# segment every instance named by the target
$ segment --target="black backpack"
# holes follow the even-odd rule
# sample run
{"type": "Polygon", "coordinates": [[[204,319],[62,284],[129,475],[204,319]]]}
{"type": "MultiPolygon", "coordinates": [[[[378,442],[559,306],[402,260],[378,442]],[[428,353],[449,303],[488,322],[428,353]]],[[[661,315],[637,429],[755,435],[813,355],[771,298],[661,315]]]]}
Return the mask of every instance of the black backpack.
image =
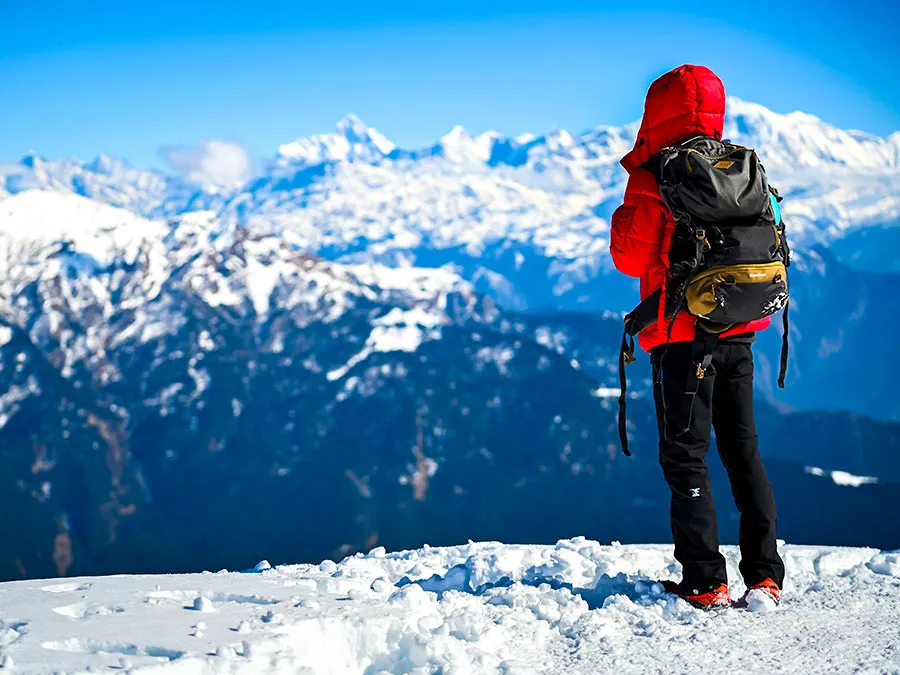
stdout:
{"type": "MultiPolygon", "coordinates": [[[[670,320],[667,344],[677,314],[684,310],[696,317],[696,343],[700,345],[696,378],[702,379],[709,364],[719,335],[737,324],[761,319],[783,309],[784,332],[778,385],[783,389],[788,357],[788,313],[789,291],[787,272],[790,262],[790,252],[779,207],[781,197],[768,183],[764,168],[754,150],[705,136],[698,136],[659,151],[645,166],[657,177],[662,198],[673,214],[676,225],[669,252],[670,274],[665,287],[665,317],[670,320]]],[[[620,359],[619,431],[624,453],[628,455],[625,421],[626,385],[624,366],[634,360],[634,336],[657,321],[661,289],[644,300],[626,317],[620,359]]]]}

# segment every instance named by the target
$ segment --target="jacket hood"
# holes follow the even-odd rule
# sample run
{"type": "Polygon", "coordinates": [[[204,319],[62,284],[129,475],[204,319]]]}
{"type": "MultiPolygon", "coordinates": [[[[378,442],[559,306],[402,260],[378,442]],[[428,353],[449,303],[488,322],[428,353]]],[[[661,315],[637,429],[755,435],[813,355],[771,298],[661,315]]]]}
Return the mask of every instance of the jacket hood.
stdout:
{"type": "Polygon", "coordinates": [[[655,154],[663,148],[696,135],[706,135],[721,140],[726,106],[724,84],[707,66],[683,65],[668,72],[653,82],[648,90],[641,123],[634,147],[620,162],[629,173],[646,162],[655,154]]]}

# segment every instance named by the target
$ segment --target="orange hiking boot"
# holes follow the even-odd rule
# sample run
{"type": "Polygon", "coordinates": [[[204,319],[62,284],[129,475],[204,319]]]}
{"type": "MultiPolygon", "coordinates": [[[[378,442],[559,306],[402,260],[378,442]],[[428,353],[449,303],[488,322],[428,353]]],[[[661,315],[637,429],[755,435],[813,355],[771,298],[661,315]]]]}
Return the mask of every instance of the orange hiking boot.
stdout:
{"type": "Polygon", "coordinates": [[[700,589],[690,589],[683,586],[672,581],[662,581],[661,583],[667,593],[673,593],[697,608],[705,610],[709,610],[730,607],[731,603],[727,585],[725,584],[720,584],[711,589],[701,592],[700,589]]]}
{"type": "Polygon", "coordinates": [[[752,591],[759,591],[768,595],[774,602],[777,606],[780,600],[781,589],[777,583],[770,578],[767,578],[747,589],[743,597],[738,603],[742,606],[746,606],[748,597],[752,591]]]}

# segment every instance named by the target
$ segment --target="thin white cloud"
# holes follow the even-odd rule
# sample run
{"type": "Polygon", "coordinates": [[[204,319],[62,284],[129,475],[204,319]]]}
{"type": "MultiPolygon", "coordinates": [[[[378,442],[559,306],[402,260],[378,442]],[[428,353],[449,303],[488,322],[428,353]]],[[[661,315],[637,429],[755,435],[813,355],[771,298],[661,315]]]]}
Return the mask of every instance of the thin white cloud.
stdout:
{"type": "Polygon", "coordinates": [[[239,186],[251,176],[252,162],[246,148],[238,143],[209,138],[191,146],[162,146],[159,150],[159,154],[172,170],[182,175],[189,181],[209,187],[231,188],[239,186]]]}

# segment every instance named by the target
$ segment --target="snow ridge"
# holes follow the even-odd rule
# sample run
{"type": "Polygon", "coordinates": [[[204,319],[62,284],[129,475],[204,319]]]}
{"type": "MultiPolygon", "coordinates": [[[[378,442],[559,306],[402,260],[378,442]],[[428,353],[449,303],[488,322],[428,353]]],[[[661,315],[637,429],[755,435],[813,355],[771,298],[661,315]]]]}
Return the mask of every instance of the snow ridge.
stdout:
{"type": "MultiPolygon", "coordinates": [[[[103,156],[90,163],[67,159],[49,162],[31,155],[17,164],[0,165],[0,198],[30,189],[70,192],[129,209],[146,217],[174,217],[187,211],[212,210],[225,219],[245,226],[295,232],[310,251],[333,257],[357,254],[360,242],[366,242],[372,259],[414,258],[419,247],[481,251],[498,241],[525,243],[540,254],[564,260],[579,273],[604,265],[608,220],[627,178],[617,161],[633,145],[636,123],[620,127],[601,126],[576,135],[560,128],[542,135],[507,138],[492,130],[475,136],[457,126],[430,147],[410,150],[400,148],[351,114],[339,122],[335,132],[285,142],[262,172],[237,189],[212,191],[157,172],[136,170],[119,160],[103,156]]],[[[796,243],[828,242],[855,228],[895,222],[900,216],[898,190],[900,167],[900,133],[881,138],[855,131],[841,130],[805,113],[776,114],[759,105],[731,97],[724,135],[737,142],[758,148],[774,180],[789,198],[785,205],[796,243]]]]}

